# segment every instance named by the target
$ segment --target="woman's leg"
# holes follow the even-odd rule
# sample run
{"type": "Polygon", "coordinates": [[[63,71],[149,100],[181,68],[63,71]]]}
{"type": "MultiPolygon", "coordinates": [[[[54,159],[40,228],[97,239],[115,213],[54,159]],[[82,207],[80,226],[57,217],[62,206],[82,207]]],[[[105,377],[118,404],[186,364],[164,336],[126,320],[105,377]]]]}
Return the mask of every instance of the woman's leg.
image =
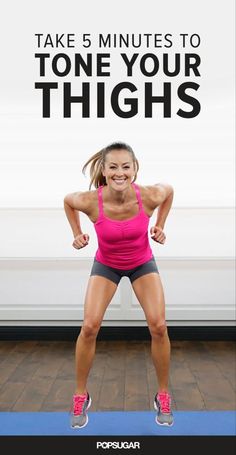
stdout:
{"type": "Polygon", "coordinates": [[[133,281],[132,285],[137,298],[139,301],[144,311],[151,335],[151,353],[157,376],[159,387],[159,391],[167,391],[168,389],[169,370],[170,358],[170,344],[165,319],[165,305],[163,288],[159,274],[155,273],[149,273],[138,278],[133,281]]]}
{"type": "Polygon", "coordinates": [[[105,277],[96,275],[97,276],[90,276],[88,284],[85,298],[84,315],[84,319],[80,334],[77,340],[76,347],[76,394],[84,394],[86,391],[86,385],[89,372],[91,368],[96,346],[96,339],[105,311],[111,300],[117,288],[117,284],[105,277]]]}

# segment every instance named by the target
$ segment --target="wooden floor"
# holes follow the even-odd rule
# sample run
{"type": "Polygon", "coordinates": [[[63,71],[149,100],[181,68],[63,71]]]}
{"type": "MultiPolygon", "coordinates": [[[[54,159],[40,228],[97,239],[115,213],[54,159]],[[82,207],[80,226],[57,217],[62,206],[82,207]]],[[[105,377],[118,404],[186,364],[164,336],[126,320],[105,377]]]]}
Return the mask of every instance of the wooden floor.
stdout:
{"type": "MultiPolygon", "coordinates": [[[[0,411],[70,411],[71,400],[75,385],[74,370],[74,342],[42,341],[2,341],[0,345],[0,411]]],[[[229,410],[236,409],[235,397],[236,387],[236,379],[235,346],[234,342],[210,341],[171,341],[171,349],[170,391],[174,410],[229,410]]],[[[92,397],[92,404],[91,411],[102,410],[146,410],[153,409],[153,397],[157,390],[156,378],[150,355],[150,343],[146,341],[137,342],[133,341],[98,341],[96,355],[90,375],[88,385],[88,389],[92,397]]]]}

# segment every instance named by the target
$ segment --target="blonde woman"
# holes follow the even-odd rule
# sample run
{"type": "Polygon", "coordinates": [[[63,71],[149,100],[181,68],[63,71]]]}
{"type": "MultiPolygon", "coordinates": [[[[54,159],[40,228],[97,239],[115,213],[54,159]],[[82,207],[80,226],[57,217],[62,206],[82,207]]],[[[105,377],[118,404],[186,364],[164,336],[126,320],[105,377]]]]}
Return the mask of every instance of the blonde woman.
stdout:
{"type": "Polygon", "coordinates": [[[123,276],[129,277],[134,292],[144,312],[151,336],[151,353],[157,376],[158,389],[154,399],[154,406],[157,412],[156,422],[161,425],[173,425],[173,415],[171,409],[171,399],[168,389],[170,354],[170,345],[165,318],[165,304],[162,283],[149,241],[148,234],[149,219],[158,206],[156,224],[150,228],[150,236],[153,241],[164,244],[166,238],[163,231],[166,219],[171,208],[173,197],[173,189],[171,185],[161,183],[148,186],[142,186],[135,183],[139,168],[139,163],[131,147],[124,143],[118,142],[109,145],[91,157],[84,165],[83,173],[90,164],[90,175],[91,179],[89,191],[72,193],[65,196],[64,201],[64,208],[74,236],[73,247],[77,249],[85,248],[89,241],[89,235],[82,230],[79,217],[79,212],[85,213],[93,224],[98,238],[98,248],[96,252],[87,287],[84,306],[84,319],[76,345],[76,375],[77,381],[75,393],[73,397],[73,410],[71,414],[71,428],[83,428],[88,422],[87,411],[91,404],[91,398],[87,389],[87,380],[95,353],[97,335],[107,308],[116,291],[118,284],[123,276]],[[90,190],[93,184],[96,190],[90,190]]]}

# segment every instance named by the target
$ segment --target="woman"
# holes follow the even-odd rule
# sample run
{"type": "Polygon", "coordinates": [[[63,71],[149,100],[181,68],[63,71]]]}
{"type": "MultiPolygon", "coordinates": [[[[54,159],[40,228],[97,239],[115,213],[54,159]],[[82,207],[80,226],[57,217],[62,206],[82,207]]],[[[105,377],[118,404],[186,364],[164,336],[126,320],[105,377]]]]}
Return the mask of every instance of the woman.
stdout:
{"type": "Polygon", "coordinates": [[[171,409],[171,398],[168,392],[168,382],[170,355],[170,344],[165,321],[165,305],[162,285],[156,263],[149,243],[148,234],[149,219],[158,206],[158,211],[156,223],[150,230],[152,240],[164,244],[166,239],[163,228],[173,200],[173,188],[167,184],[158,184],[150,186],[141,186],[134,183],[137,177],[139,164],[131,147],[121,142],[111,144],[91,157],[83,167],[83,173],[89,164],[91,180],[89,190],[93,184],[97,190],[68,194],[64,199],[64,205],[66,214],[74,235],[73,248],[80,249],[86,247],[89,241],[89,235],[82,232],[79,217],[80,211],[86,214],[94,225],[98,239],[98,249],[96,253],[87,288],[84,309],[84,320],[76,345],[76,369],[77,385],[73,399],[73,411],[71,415],[71,428],[83,428],[88,422],[87,410],[91,404],[91,398],[86,388],[87,380],[95,352],[96,338],[106,310],[116,290],[122,276],[129,276],[134,292],[143,309],[151,335],[151,353],[157,376],[158,384],[158,391],[154,399],[154,406],[157,411],[156,422],[161,425],[173,425],[173,415],[171,409]]]}

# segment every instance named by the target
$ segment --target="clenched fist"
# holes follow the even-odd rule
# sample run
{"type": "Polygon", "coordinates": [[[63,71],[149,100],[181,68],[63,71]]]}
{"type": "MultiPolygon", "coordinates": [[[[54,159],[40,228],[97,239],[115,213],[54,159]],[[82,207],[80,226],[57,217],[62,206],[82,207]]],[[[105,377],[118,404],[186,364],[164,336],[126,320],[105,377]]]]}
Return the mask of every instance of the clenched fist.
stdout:
{"type": "Polygon", "coordinates": [[[159,243],[164,244],[166,239],[166,237],[161,227],[155,226],[153,227],[151,227],[150,231],[151,237],[153,240],[159,243]]]}
{"type": "Polygon", "coordinates": [[[77,249],[80,249],[88,245],[89,239],[89,235],[87,234],[80,234],[76,236],[73,242],[72,246],[77,249]]]}

